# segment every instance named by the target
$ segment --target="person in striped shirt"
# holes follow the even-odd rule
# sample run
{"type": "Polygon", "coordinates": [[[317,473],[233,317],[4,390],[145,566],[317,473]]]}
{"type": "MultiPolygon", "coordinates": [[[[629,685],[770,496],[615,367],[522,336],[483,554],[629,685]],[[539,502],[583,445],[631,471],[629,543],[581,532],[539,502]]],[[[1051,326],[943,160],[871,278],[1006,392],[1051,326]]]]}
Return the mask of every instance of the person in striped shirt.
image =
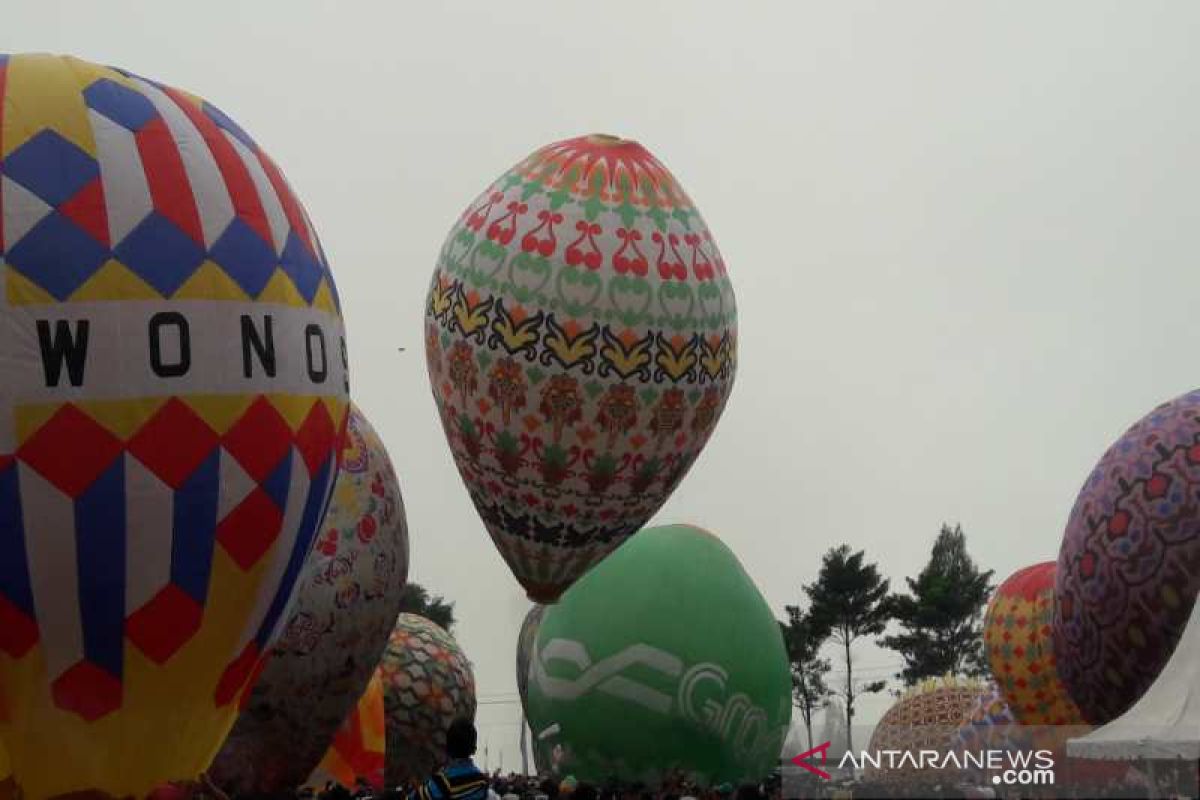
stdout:
{"type": "Polygon", "coordinates": [[[458,718],[452,722],[447,732],[446,749],[449,760],[446,766],[436,772],[421,786],[408,794],[407,800],[487,800],[489,792],[489,781],[487,776],[478,769],[471,757],[475,754],[477,745],[477,732],[473,723],[467,718],[458,718]]]}

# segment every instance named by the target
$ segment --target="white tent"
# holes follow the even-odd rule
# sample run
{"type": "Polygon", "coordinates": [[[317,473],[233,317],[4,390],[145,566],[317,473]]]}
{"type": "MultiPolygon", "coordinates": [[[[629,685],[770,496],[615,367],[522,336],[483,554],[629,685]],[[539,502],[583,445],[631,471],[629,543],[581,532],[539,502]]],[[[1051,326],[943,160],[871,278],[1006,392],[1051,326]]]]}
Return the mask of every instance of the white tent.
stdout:
{"type": "Polygon", "coordinates": [[[1183,759],[1200,760],[1200,602],[1197,602],[1181,638],[1171,658],[1149,690],[1123,715],[1085,736],[1067,742],[1068,755],[1081,758],[1115,760],[1160,759],[1183,759]]]}

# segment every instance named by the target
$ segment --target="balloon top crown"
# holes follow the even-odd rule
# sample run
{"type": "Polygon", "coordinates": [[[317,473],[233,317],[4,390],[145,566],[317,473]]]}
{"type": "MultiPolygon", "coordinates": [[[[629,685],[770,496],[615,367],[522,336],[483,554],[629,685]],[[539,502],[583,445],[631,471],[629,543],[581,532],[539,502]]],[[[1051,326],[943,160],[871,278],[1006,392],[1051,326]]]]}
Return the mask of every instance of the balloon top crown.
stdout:
{"type": "Polygon", "coordinates": [[[694,204],[669,170],[642,145],[636,141],[608,134],[590,134],[557,142],[540,148],[514,167],[512,173],[531,184],[578,199],[595,198],[604,203],[627,204],[632,209],[641,211],[659,209],[668,213],[675,211],[694,211],[694,204]]]}

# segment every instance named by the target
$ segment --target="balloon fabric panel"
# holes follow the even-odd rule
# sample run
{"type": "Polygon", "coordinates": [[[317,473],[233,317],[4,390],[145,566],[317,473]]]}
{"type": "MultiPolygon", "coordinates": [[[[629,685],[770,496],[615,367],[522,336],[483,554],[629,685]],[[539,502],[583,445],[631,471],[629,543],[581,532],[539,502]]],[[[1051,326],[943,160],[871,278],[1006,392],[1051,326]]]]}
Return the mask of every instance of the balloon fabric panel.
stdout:
{"type": "Polygon", "coordinates": [[[0,688],[5,704],[0,733],[16,779],[29,798],[89,789],[140,796],[162,780],[192,777],[206,766],[237,711],[235,702],[271,643],[330,495],[347,408],[342,325],[333,280],[307,216],[274,163],[238,125],[200,98],[127,72],[54,55],[13,55],[0,57],[0,354],[5,381],[0,390],[0,688]]]}

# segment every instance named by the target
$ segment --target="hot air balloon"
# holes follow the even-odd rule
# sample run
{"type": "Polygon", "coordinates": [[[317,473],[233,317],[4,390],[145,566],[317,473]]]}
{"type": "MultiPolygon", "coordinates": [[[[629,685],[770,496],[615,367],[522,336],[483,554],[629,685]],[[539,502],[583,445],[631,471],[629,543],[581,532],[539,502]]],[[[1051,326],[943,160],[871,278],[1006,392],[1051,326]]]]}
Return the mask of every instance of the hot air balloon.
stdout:
{"type": "Polygon", "coordinates": [[[1083,724],[1084,720],[1059,678],[1054,655],[1052,633],[1056,563],[1045,562],[1018,570],[996,589],[986,612],[984,626],[984,643],[991,671],[1010,709],[1020,723],[1031,726],[1071,726],[1083,724]]]}
{"type": "Polygon", "coordinates": [[[527,614],[520,629],[516,657],[516,676],[519,694],[523,707],[527,699],[528,678],[530,661],[536,638],[538,629],[547,607],[540,605],[534,605],[527,614]]]}
{"type": "Polygon", "coordinates": [[[701,782],[756,781],[774,769],[791,719],[791,683],[788,659],[776,618],[732,552],[713,535],[689,525],[646,528],[592,570],[545,612],[538,631],[530,671],[527,707],[530,726],[543,763],[554,763],[553,748],[562,747],[561,770],[583,780],[604,781],[611,777],[657,785],[669,771],[681,770],[701,782]]]}
{"type": "Polygon", "coordinates": [[[955,737],[964,719],[986,686],[978,680],[948,677],[928,679],[909,689],[889,709],[875,727],[867,752],[871,754],[895,751],[900,754],[887,761],[880,759],[880,765],[869,764],[865,771],[870,780],[909,782],[935,777],[928,762],[915,761],[923,750],[938,753],[938,763],[942,763],[955,743],[955,737]],[[906,760],[905,753],[912,756],[906,760]]]}
{"type": "Polygon", "coordinates": [[[329,749],[307,782],[311,786],[321,789],[331,780],[353,790],[360,779],[365,781],[374,789],[381,790],[384,785],[385,751],[385,712],[384,689],[381,674],[375,671],[368,684],[367,690],[337,732],[329,749]]]}
{"type": "Polygon", "coordinates": [[[352,406],[334,495],[312,551],[308,557],[285,627],[225,744],[209,771],[214,780],[233,794],[269,794],[297,787],[313,771],[338,729],[361,696],[378,663],[400,609],[408,568],[408,535],[400,488],[390,459],[380,438],[358,409],[352,406]]]}
{"type": "Polygon", "coordinates": [[[736,364],[736,310],[732,286],[710,230],[678,182],[654,156],[636,142],[598,135],[567,140],[540,149],[503,174],[471,204],[451,230],[439,256],[426,308],[426,351],[432,390],[454,458],[473,502],[502,556],[534,602],[551,603],[576,579],[637,531],[669,497],[706,444],[730,395],[736,364]]]}
{"type": "Polygon", "coordinates": [[[386,781],[388,786],[397,786],[407,781],[427,778],[435,768],[445,763],[446,731],[457,717],[473,719],[476,711],[475,683],[471,664],[450,634],[432,621],[414,614],[405,613],[399,615],[379,667],[385,694],[386,739],[386,781]]]}
{"type": "Polygon", "coordinates": [[[1126,711],[1151,685],[1174,651],[1200,591],[1200,507],[1195,503],[1196,487],[1200,482],[1200,390],[1163,404],[1133,426],[1106,452],[1088,478],[1071,511],[1058,561],[1053,632],[1059,674],[1085,719],[1094,724],[1106,723],[1126,711]]]}
{"type": "Polygon", "coordinates": [[[995,682],[989,682],[979,693],[953,737],[953,746],[956,750],[977,752],[983,750],[1011,749],[1020,746],[1020,739],[1015,736],[1020,730],[1017,721],[1000,688],[995,682]]]}
{"type": "Polygon", "coordinates": [[[332,277],[309,219],[276,165],[244,130],[208,101],[122,70],[51,55],[0,55],[0,205],[2,209],[0,340],[0,690],[5,706],[0,735],[25,796],[39,798],[90,790],[140,797],[167,779],[192,779],[207,766],[238,711],[236,701],[273,639],[330,496],[348,404],[343,327],[332,277]]]}

